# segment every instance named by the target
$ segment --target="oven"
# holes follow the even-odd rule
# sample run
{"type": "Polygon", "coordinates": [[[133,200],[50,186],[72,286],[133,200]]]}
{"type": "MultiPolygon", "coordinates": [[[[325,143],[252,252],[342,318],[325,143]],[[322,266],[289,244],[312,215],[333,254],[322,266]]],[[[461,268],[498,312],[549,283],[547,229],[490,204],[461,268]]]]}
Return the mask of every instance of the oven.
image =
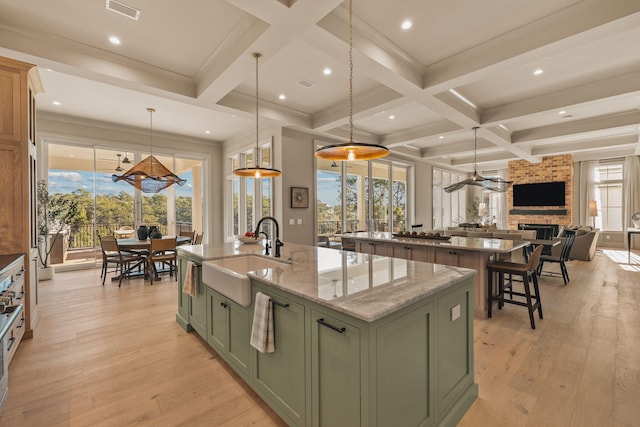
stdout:
{"type": "Polygon", "coordinates": [[[6,306],[0,305],[4,312],[5,313],[0,314],[0,410],[1,412],[8,393],[8,374],[9,352],[15,343],[16,338],[10,333],[16,324],[23,308],[22,305],[6,306]]]}

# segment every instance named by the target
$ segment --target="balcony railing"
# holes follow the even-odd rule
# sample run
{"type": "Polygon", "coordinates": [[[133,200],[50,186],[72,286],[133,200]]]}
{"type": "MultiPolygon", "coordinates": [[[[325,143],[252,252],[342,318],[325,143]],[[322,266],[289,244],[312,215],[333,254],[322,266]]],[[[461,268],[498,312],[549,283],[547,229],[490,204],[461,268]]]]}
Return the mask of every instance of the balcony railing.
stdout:
{"type": "MultiPolygon", "coordinates": [[[[94,233],[94,223],[88,223],[77,225],[71,228],[69,239],[69,249],[80,249],[91,248],[99,246],[99,241],[96,237],[107,235],[113,235],[115,231],[124,226],[129,226],[133,228],[133,223],[114,223],[95,223],[95,236],[94,233]]],[[[175,234],[179,234],[182,231],[192,230],[192,223],[182,222],[177,222],[175,234]]],[[[163,235],[175,233],[167,233],[167,223],[163,224],[156,224],[163,235]]]]}

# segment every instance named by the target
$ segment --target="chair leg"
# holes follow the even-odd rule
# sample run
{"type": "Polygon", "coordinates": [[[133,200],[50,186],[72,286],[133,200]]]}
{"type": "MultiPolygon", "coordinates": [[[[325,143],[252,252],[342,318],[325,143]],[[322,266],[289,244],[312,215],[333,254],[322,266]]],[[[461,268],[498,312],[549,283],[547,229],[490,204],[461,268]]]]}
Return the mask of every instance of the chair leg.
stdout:
{"type": "Polygon", "coordinates": [[[504,306],[504,280],[505,278],[504,273],[500,272],[498,275],[498,308],[501,310],[504,306]]]}
{"type": "Polygon", "coordinates": [[[523,281],[527,306],[530,320],[531,328],[535,329],[534,312],[532,303],[529,283],[528,274],[523,274],[523,281]]]}
{"type": "Polygon", "coordinates": [[[543,320],[543,316],[542,307],[539,288],[537,274],[536,276],[535,271],[534,271],[532,275],[532,278],[535,295],[538,310],[539,318],[543,320]]]}
{"type": "Polygon", "coordinates": [[[565,261],[560,261],[560,266],[564,282],[565,285],[569,282],[569,278],[568,271],[564,262],[565,261]]]}
{"type": "Polygon", "coordinates": [[[487,299],[488,305],[487,312],[488,318],[492,318],[493,293],[493,277],[494,273],[490,268],[488,271],[488,290],[487,288],[488,295],[487,299]]]}

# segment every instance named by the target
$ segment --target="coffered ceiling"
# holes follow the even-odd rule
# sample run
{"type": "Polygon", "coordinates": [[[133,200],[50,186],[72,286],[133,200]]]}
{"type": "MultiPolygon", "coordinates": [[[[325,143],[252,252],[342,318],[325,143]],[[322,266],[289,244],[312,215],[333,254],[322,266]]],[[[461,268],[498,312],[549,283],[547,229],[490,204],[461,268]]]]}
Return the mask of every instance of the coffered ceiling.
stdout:
{"type": "MultiPolygon", "coordinates": [[[[596,158],[640,154],[640,0],[482,0],[388,0],[376,1],[354,0],[354,122],[359,140],[387,145],[393,152],[456,170],[473,170],[473,127],[479,125],[477,159],[479,169],[501,168],[512,158],[539,162],[543,156],[571,153],[577,158],[596,158]],[[407,31],[400,27],[406,18],[414,25],[407,31]]],[[[332,138],[348,137],[348,3],[337,0],[191,0],[187,2],[121,0],[125,4],[142,12],[138,21],[105,9],[105,0],[26,1],[0,0],[0,55],[38,64],[46,92],[37,97],[39,111],[55,116],[94,120],[144,128],[148,125],[147,106],[155,107],[154,129],[219,142],[250,134],[255,128],[255,65],[251,52],[261,52],[260,91],[261,125],[277,124],[332,138]],[[110,36],[118,36],[121,45],[110,44],[110,36]]]]}

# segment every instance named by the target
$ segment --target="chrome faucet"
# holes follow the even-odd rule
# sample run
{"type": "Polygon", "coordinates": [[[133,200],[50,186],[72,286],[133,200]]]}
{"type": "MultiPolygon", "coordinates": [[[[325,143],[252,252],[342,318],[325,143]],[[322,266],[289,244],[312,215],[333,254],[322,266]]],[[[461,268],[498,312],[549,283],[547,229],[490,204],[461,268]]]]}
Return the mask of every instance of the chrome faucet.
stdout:
{"type": "MultiPolygon", "coordinates": [[[[254,235],[256,239],[260,232],[260,227],[264,220],[269,220],[274,223],[276,231],[275,248],[274,257],[281,257],[280,251],[280,247],[284,245],[284,243],[280,241],[279,236],[279,225],[277,221],[274,217],[270,216],[265,216],[258,221],[254,235]]],[[[268,236],[265,251],[265,255],[269,255],[269,251],[270,245],[269,246],[268,236]]]]}

